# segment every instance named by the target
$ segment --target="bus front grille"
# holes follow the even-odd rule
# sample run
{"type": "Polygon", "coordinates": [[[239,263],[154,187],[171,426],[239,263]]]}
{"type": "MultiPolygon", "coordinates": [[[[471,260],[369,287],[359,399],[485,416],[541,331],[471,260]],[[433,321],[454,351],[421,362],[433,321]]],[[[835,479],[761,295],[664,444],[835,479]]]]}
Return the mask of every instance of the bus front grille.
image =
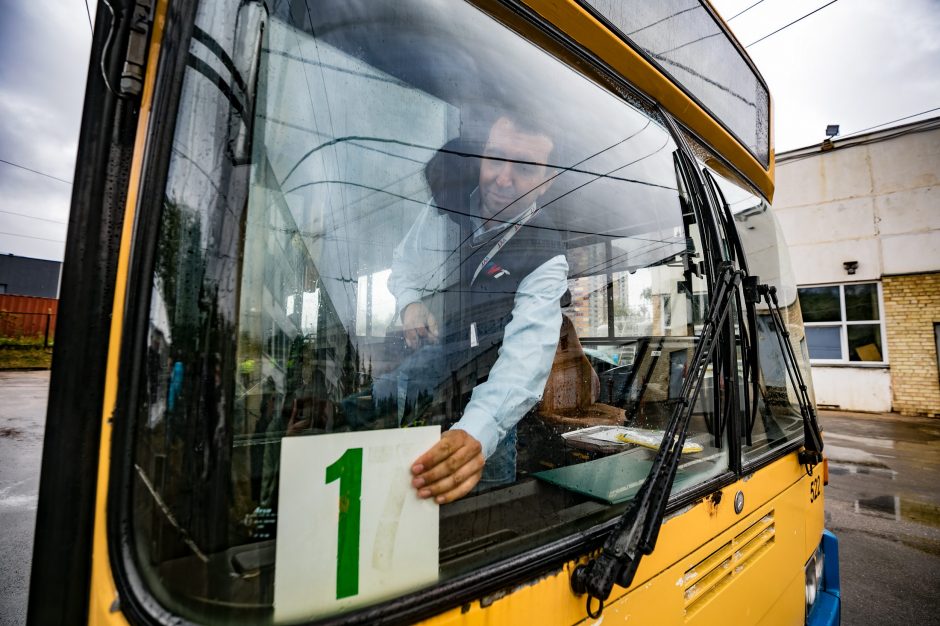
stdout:
{"type": "Polygon", "coordinates": [[[715,596],[752,563],[771,548],[774,543],[775,535],[774,511],[772,510],[697,564],[687,570],[681,580],[687,617],[690,617],[715,596]]]}

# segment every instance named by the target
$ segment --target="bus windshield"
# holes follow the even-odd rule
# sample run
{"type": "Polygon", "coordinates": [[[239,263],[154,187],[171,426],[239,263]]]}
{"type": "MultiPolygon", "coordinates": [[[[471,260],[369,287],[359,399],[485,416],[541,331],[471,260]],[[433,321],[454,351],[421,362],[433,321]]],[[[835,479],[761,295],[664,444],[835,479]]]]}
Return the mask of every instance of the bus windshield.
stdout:
{"type": "MultiPolygon", "coordinates": [[[[430,0],[291,2],[273,2],[269,13],[248,2],[200,1],[175,126],[152,282],[145,399],[137,416],[132,510],[136,560],[147,585],[160,601],[190,619],[278,621],[333,615],[454,579],[619,516],[648,473],[662,429],[677,404],[709,303],[709,245],[678,164],[676,144],[661,115],[636,96],[611,89],[527,39],[525,23],[495,7],[430,0]],[[410,452],[390,464],[408,490],[377,493],[354,471],[369,443],[356,443],[332,457],[297,452],[324,442],[406,439],[427,429],[465,429],[481,439],[486,460],[481,481],[466,496],[433,509],[433,534],[410,529],[399,514],[417,500],[409,481],[410,452]],[[314,535],[297,530],[298,502],[318,489],[330,489],[333,529],[314,535]],[[292,593],[290,560],[334,568],[325,595],[292,593]],[[350,565],[342,550],[351,535],[374,551],[350,565]],[[428,573],[411,577],[396,565],[395,549],[411,555],[428,573]],[[409,310],[421,312],[421,325],[409,323],[409,310]],[[375,520],[365,512],[377,500],[375,520]]],[[[730,471],[726,435],[718,424],[721,390],[707,370],[672,493],[686,492],[730,471]]]]}

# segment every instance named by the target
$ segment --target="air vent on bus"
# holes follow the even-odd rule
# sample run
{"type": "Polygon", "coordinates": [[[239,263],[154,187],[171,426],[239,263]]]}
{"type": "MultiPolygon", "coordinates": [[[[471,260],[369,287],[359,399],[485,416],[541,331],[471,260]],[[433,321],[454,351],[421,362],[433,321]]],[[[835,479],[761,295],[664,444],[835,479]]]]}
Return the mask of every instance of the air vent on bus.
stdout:
{"type": "Polygon", "coordinates": [[[700,562],[687,570],[681,580],[687,618],[691,616],[712,597],[717,594],[747,567],[768,550],[774,543],[775,532],[774,511],[772,510],[759,520],[700,562]]]}

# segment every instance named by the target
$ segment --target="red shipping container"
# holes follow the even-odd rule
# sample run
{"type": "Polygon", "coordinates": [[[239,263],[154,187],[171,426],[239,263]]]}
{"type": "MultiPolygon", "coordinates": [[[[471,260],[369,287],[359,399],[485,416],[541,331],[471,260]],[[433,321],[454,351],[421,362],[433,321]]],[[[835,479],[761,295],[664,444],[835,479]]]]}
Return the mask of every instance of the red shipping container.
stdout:
{"type": "Polygon", "coordinates": [[[4,294],[0,294],[0,337],[48,337],[50,342],[54,336],[58,304],[58,299],[4,294]]]}

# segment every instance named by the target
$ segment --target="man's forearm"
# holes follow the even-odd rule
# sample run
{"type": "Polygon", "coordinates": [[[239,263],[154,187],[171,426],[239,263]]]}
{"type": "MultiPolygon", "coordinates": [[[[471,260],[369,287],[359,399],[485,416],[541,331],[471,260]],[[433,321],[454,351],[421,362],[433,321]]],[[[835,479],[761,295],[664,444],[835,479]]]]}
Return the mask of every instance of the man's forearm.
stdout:
{"type": "Polygon", "coordinates": [[[401,320],[401,313],[410,304],[421,301],[427,296],[433,294],[439,287],[441,277],[437,275],[445,262],[441,255],[446,237],[446,225],[431,207],[425,207],[404,238],[394,250],[390,274],[387,285],[396,302],[396,317],[401,320]]]}
{"type": "Polygon", "coordinates": [[[462,417],[453,427],[468,432],[482,444],[485,458],[492,454],[499,442],[540,399],[550,372],[557,346],[561,324],[560,300],[567,288],[567,262],[560,254],[541,265],[522,281],[516,293],[511,320],[505,328],[503,342],[496,362],[490,371],[486,382],[476,387],[462,417]]]}

